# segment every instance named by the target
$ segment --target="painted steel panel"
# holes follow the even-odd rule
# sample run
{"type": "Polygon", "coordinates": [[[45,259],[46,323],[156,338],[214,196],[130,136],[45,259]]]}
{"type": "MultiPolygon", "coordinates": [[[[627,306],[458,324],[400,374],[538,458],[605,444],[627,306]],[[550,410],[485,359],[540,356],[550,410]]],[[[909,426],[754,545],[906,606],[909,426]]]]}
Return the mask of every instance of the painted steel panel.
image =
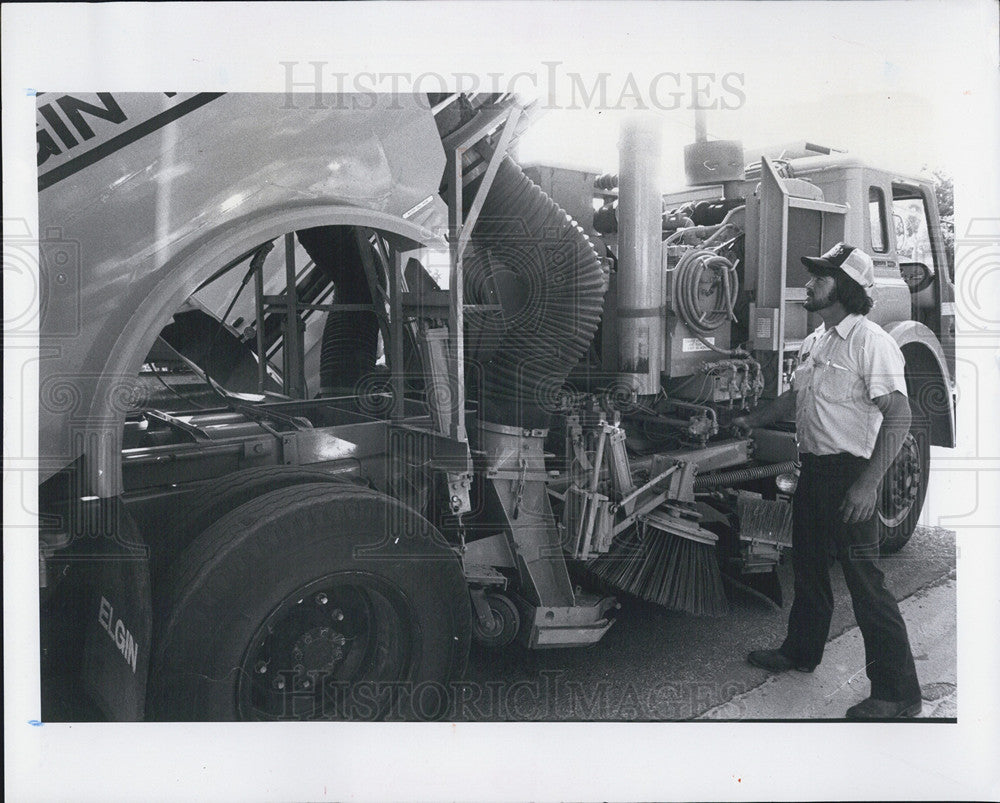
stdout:
{"type": "Polygon", "coordinates": [[[38,96],[37,121],[42,278],[40,357],[40,473],[43,480],[83,452],[114,452],[119,421],[136,357],[168,312],[157,308],[180,302],[221,263],[207,260],[203,270],[190,267],[191,254],[226,254],[240,246],[239,232],[270,232],[265,221],[281,219],[289,230],[299,225],[321,225],[328,208],[330,223],[346,223],[356,211],[359,220],[425,243],[439,241],[447,223],[446,208],[437,194],[446,159],[431,111],[421,96],[341,95],[122,93],[43,93],[38,96]],[[205,247],[228,237],[223,247],[205,247]]]}

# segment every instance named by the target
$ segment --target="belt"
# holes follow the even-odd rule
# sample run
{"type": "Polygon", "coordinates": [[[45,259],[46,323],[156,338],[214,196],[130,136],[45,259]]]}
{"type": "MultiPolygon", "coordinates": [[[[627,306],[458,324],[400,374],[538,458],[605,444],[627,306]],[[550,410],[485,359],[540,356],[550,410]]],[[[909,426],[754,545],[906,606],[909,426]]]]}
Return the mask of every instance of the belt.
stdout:
{"type": "Polygon", "coordinates": [[[819,455],[807,452],[798,454],[803,465],[809,464],[820,465],[830,465],[851,463],[861,461],[866,461],[869,459],[847,452],[843,452],[819,455]]]}

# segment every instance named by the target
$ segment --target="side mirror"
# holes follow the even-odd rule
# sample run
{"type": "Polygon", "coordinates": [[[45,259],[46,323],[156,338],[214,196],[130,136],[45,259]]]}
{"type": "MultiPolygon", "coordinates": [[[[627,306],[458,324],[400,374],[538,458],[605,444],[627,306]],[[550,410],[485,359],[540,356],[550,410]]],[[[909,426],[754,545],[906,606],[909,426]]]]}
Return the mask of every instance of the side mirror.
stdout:
{"type": "Polygon", "coordinates": [[[930,286],[934,277],[934,273],[933,269],[924,263],[916,262],[902,262],[899,267],[902,278],[907,285],[911,293],[916,293],[930,286]]]}

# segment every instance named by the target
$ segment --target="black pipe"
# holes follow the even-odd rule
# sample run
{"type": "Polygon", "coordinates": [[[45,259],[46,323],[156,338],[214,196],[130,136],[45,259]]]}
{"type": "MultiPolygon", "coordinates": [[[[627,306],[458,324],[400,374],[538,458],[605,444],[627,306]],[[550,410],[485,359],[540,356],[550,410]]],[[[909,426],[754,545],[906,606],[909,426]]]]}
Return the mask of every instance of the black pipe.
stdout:
{"type": "MultiPolygon", "coordinates": [[[[360,379],[375,370],[379,329],[378,320],[373,311],[332,311],[327,313],[321,344],[320,369],[320,390],[323,395],[354,390],[360,379]]],[[[325,226],[297,231],[297,238],[310,257],[335,286],[334,303],[353,304],[372,304],[371,294],[353,226],[325,226]]]]}

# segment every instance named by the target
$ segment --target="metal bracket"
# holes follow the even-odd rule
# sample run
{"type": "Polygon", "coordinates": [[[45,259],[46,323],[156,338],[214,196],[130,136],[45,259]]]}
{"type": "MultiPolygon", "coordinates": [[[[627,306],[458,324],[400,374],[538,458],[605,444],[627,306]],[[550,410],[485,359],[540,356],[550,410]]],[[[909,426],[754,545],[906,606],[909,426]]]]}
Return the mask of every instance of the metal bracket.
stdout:
{"type": "Polygon", "coordinates": [[[167,424],[192,436],[195,441],[204,442],[210,441],[207,435],[199,428],[170,414],[154,409],[150,409],[143,412],[144,416],[167,424]]]}
{"type": "MultiPolygon", "coordinates": [[[[450,266],[449,353],[449,381],[455,406],[460,412],[465,409],[464,360],[463,274],[462,267],[463,253],[500,165],[513,136],[521,107],[512,103],[480,114],[443,140],[447,158],[450,266]],[[471,205],[468,216],[463,213],[463,155],[475,144],[496,128],[506,116],[502,134],[471,205]]],[[[464,417],[460,414],[451,421],[451,434],[454,439],[467,440],[464,417]]]]}
{"type": "Polygon", "coordinates": [[[286,434],[281,436],[282,452],[282,460],[285,465],[299,465],[298,446],[297,439],[295,434],[286,434]]]}
{"type": "Polygon", "coordinates": [[[473,476],[469,473],[448,473],[447,477],[449,501],[449,508],[452,515],[458,516],[460,520],[460,532],[465,532],[461,527],[461,515],[471,511],[470,489],[473,476]]]}
{"type": "Polygon", "coordinates": [[[482,626],[487,630],[491,629],[494,623],[493,618],[493,614],[485,597],[485,590],[482,588],[471,587],[469,591],[472,606],[477,618],[482,626]]]}

